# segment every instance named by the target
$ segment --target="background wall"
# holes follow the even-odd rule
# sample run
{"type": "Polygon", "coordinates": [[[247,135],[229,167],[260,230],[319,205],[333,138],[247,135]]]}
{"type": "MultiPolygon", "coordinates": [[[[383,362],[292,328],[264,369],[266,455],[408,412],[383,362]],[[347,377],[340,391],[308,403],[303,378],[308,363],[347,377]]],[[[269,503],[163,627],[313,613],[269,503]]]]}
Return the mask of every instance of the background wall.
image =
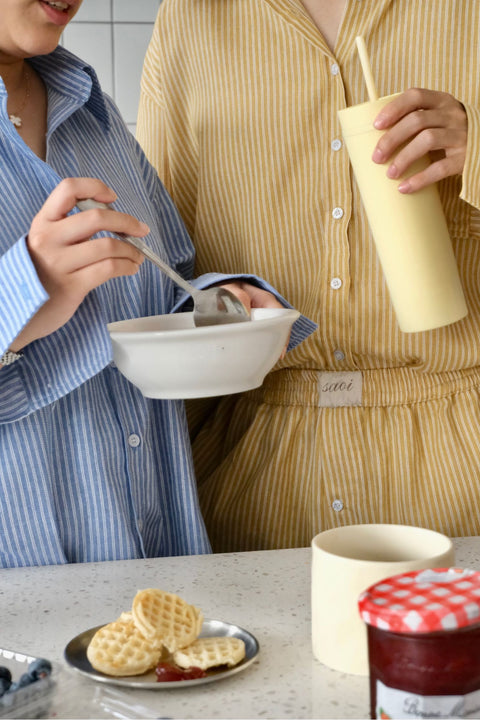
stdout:
{"type": "Polygon", "coordinates": [[[62,44],[67,48],[87,61],[95,68],[104,90],[114,98],[131,130],[135,133],[135,128],[139,96],[139,85],[144,56],[152,33],[154,22],[161,0],[84,0],[82,7],[63,34],[62,44]]]}

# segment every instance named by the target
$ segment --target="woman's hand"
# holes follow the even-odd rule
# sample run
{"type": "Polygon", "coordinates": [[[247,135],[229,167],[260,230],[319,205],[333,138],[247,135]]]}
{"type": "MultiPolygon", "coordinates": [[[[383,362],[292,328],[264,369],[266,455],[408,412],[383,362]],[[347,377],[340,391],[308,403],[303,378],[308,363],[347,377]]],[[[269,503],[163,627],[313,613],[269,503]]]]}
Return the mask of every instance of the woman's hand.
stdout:
{"type": "Polygon", "coordinates": [[[271,293],[245,281],[231,281],[224,283],[217,283],[221,286],[232,292],[244,305],[249,312],[253,308],[285,308],[278,301],[275,296],[271,293]]]}
{"type": "MultiPolygon", "coordinates": [[[[237,296],[237,297],[245,306],[249,312],[253,308],[269,308],[284,309],[284,307],[276,298],[273,294],[245,281],[232,281],[227,283],[221,283],[221,286],[227,289],[237,296]]],[[[289,342],[289,338],[286,344],[279,359],[283,359],[285,357],[289,342]]]]}
{"type": "Polygon", "coordinates": [[[424,170],[403,179],[398,188],[401,193],[411,193],[450,176],[461,175],[465,164],[468,126],[466,113],[463,105],[448,93],[416,88],[410,88],[386,105],[376,117],[374,125],[377,129],[386,131],[379,140],[373,154],[373,160],[378,163],[385,163],[392,159],[387,171],[387,176],[394,179],[408,173],[413,162],[430,153],[431,164],[424,170]],[[392,157],[398,151],[397,156],[392,157]]]}
{"type": "Polygon", "coordinates": [[[28,248],[39,278],[49,297],[47,301],[10,346],[17,351],[35,339],[49,335],[67,322],[90,291],[112,278],[136,273],[144,257],[134,248],[117,238],[108,237],[91,240],[92,235],[100,231],[129,234],[140,237],[148,234],[148,227],[131,216],[110,210],[94,209],[72,215],[67,215],[80,199],[92,198],[108,204],[116,199],[115,193],[100,180],[88,178],[71,178],[60,182],[33,220],[27,239],[28,248]]]}

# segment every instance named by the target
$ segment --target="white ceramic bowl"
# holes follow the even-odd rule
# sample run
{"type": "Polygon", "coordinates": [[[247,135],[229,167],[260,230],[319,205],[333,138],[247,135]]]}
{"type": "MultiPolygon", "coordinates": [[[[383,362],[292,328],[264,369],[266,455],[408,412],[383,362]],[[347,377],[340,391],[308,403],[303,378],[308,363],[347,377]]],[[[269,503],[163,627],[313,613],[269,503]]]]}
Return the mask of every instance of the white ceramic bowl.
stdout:
{"type": "Polygon", "coordinates": [[[294,309],[253,309],[251,322],[201,327],[194,327],[192,312],[146,317],[116,322],[108,325],[113,348],[114,361],[122,374],[141,390],[144,396],[153,398],[176,399],[215,396],[240,392],[260,386],[265,376],[277,362],[288,339],[292,324],[301,314],[294,309]]]}

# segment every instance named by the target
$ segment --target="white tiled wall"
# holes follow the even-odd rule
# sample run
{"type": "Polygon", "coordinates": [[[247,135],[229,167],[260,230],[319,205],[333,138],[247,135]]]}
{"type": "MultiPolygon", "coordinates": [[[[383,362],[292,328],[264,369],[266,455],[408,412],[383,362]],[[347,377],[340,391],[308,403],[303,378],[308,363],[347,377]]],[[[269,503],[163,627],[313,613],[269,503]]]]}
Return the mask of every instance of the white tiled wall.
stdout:
{"type": "Polygon", "coordinates": [[[82,7],[63,35],[62,44],[88,62],[95,68],[104,90],[114,98],[131,130],[135,131],[139,94],[140,79],[144,56],[151,36],[154,22],[161,0],[84,0],[82,7]]]}

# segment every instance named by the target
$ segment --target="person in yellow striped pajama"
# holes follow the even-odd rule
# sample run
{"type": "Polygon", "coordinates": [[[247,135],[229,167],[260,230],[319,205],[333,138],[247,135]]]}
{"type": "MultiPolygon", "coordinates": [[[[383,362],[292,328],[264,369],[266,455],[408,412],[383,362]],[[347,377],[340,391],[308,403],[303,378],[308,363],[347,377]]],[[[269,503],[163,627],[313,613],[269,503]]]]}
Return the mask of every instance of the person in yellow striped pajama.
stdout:
{"type": "Polygon", "coordinates": [[[258,390],[222,398],[192,412],[192,430],[201,504],[214,550],[223,551],[305,546],[318,531],[343,524],[377,522],[412,524],[438,529],[452,536],[480,534],[480,2],[474,0],[254,0],[163,0],[145,61],[137,130],[139,139],[181,212],[197,250],[197,271],[254,272],[268,279],[296,308],[318,323],[318,330],[278,364],[258,390]],[[350,166],[336,111],[368,99],[354,39],[360,34],[366,39],[379,95],[407,91],[390,111],[387,131],[375,160],[384,162],[404,139],[407,144],[388,174],[407,194],[437,180],[469,310],[465,319],[433,331],[409,334],[400,332],[350,166]],[[397,179],[417,155],[432,154],[431,170],[402,183],[397,179]]]}

